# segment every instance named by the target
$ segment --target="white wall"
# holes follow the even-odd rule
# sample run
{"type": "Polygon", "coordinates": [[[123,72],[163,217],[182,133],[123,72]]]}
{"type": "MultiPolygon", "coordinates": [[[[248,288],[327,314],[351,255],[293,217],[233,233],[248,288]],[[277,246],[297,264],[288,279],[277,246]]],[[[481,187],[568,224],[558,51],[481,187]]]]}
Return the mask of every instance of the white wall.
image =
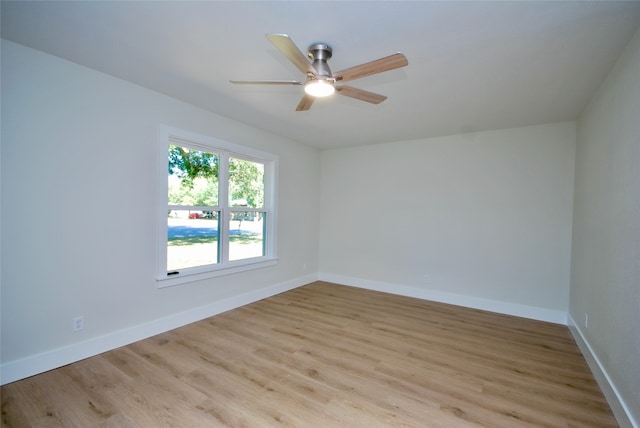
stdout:
{"type": "Polygon", "coordinates": [[[251,300],[309,282],[317,271],[320,156],[316,150],[224,118],[126,82],[7,41],[2,41],[2,168],[1,354],[3,383],[139,338],[251,300]],[[279,222],[278,247],[279,263],[274,267],[158,290],[155,279],[156,227],[157,131],[161,123],[271,152],[279,156],[279,222]],[[84,315],[85,330],[74,334],[70,323],[75,315],[84,315]]]}
{"type": "Polygon", "coordinates": [[[577,154],[570,303],[569,309],[572,320],[612,384],[631,418],[640,426],[640,176],[640,29],[628,45],[616,64],[577,122],[577,154]],[[584,322],[588,314],[588,327],[584,322]]]}
{"type": "Polygon", "coordinates": [[[322,155],[322,186],[320,264],[321,278],[420,297],[564,323],[568,304],[575,141],[575,123],[564,123],[326,151],[322,155]]]}

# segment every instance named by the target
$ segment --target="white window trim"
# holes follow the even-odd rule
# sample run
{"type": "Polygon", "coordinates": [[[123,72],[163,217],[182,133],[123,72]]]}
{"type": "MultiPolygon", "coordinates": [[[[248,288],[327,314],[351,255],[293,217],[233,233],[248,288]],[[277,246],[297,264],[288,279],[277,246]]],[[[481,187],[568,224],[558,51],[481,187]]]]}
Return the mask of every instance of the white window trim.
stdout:
{"type": "MultiPolygon", "coordinates": [[[[158,132],[158,162],[157,253],[157,267],[156,278],[158,288],[166,287],[204,279],[217,277],[275,265],[277,261],[276,243],[277,233],[277,192],[278,156],[204,135],[164,125],[159,125],[158,132]],[[167,268],[167,242],[168,230],[166,218],[168,205],[167,156],[169,145],[180,145],[184,144],[209,152],[226,152],[238,158],[257,161],[265,165],[265,184],[264,207],[269,214],[266,216],[265,237],[265,255],[261,257],[232,261],[224,263],[190,268],[176,274],[168,275],[167,268]]],[[[227,198],[222,195],[219,200],[219,204],[227,204],[227,198]]],[[[224,223],[222,216],[219,220],[219,228],[224,223]]],[[[224,241],[222,245],[229,245],[224,241]]]]}

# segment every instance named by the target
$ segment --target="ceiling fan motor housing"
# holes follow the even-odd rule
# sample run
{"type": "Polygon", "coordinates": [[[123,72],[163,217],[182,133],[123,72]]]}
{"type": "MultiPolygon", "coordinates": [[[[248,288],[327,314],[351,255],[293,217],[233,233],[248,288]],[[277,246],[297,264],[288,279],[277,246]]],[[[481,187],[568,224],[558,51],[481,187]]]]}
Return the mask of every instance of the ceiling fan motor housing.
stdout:
{"type": "Polygon", "coordinates": [[[332,48],[328,44],[322,43],[315,43],[310,45],[308,49],[308,55],[313,61],[313,66],[317,72],[317,76],[327,77],[331,77],[332,73],[326,61],[332,57],[332,48]]]}

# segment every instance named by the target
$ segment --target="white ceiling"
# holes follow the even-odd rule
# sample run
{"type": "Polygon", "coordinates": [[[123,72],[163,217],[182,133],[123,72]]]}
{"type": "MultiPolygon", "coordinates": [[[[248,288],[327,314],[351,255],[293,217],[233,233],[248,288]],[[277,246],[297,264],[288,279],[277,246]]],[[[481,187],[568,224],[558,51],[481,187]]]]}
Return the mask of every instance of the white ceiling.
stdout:
{"type": "Polygon", "coordinates": [[[572,120],[578,116],[640,24],[640,1],[424,2],[415,1],[253,2],[232,1],[117,2],[101,1],[65,2],[2,1],[1,37],[82,64],[248,124],[320,148],[343,147],[572,120]],[[374,105],[337,95],[316,101],[309,112],[294,112],[304,90],[299,86],[235,86],[228,79],[301,79],[305,78],[265,37],[266,33],[287,33],[304,53],[311,42],[324,41],[333,47],[332,70],[340,70],[400,51],[410,60],[407,67],[349,82],[352,86],[389,96],[382,104],[374,105]]]}

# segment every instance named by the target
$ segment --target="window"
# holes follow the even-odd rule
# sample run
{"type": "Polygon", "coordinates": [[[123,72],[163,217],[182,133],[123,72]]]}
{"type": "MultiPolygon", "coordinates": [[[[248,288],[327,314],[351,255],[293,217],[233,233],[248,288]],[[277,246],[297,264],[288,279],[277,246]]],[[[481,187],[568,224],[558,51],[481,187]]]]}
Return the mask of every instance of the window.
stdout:
{"type": "Polygon", "coordinates": [[[209,137],[162,126],[160,130],[160,155],[161,169],[160,186],[158,272],[157,277],[160,287],[267,266],[275,264],[275,226],[276,222],[275,201],[277,157],[273,155],[209,137]]]}

